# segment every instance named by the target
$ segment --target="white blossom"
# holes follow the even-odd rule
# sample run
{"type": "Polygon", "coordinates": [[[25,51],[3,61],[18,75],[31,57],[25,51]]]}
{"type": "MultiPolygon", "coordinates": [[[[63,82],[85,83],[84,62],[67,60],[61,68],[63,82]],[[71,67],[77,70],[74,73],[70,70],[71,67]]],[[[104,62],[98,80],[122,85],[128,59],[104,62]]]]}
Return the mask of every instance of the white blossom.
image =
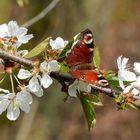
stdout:
{"type": "Polygon", "coordinates": [[[88,94],[91,90],[91,86],[87,83],[86,83],[82,81],[76,80],[69,86],[68,90],[68,94],[72,97],[77,97],[77,92],[83,91],[84,92],[88,92],[88,94]]]}
{"type": "Polygon", "coordinates": [[[29,42],[28,41],[32,38],[33,38],[33,35],[31,34],[27,35],[27,33],[28,29],[23,27],[19,27],[16,21],[11,21],[7,24],[2,24],[0,27],[0,37],[3,38],[9,39],[9,42],[11,38],[14,38],[15,40],[14,44],[12,41],[11,44],[16,46],[18,48],[21,44],[25,44],[29,42]]]}
{"type": "Polygon", "coordinates": [[[122,58],[122,56],[119,56],[117,60],[118,69],[119,69],[118,73],[119,83],[121,88],[124,89],[125,88],[124,85],[123,81],[128,81],[129,82],[137,80],[136,79],[136,74],[133,72],[131,72],[127,70],[127,66],[128,58],[122,58]]]}
{"type": "Polygon", "coordinates": [[[60,67],[57,61],[55,60],[53,60],[47,63],[46,61],[44,61],[40,64],[39,71],[40,69],[40,73],[35,74],[30,72],[30,71],[24,69],[20,69],[19,73],[18,74],[18,78],[20,79],[24,79],[31,78],[29,82],[29,85],[27,86],[30,92],[34,94],[39,97],[43,96],[43,92],[42,85],[44,88],[48,88],[53,82],[53,81],[49,74],[51,73],[49,72],[57,71],[61,68],[60,67]],[[40,74],[41,72],[41,76],[40,74]]]}
{"type": "Polygon", "coordinates": [[[0,114],[1,114],[5,111],[7,110],[7,118],[10,120],[15,120],[19,117],[20,113],[20,109],[26,113],[28,113],[30,110],[30,105],[32,102],[32,97],[29,92],[25,89],[23,89],[23,90],[17,93],[18,94],[11,93],[9,92],[8,94],[2,93],[4,94],[0,94],[0,114]]]}
{"type": "Polygon", "coordinates": [[[51,49],[63,49],[68,43],[69,42],[64,40],[60,37],[57,37],[56,40],[52,40],[51,38],[50,42],[50,46],[53,48],[51,49]]]}

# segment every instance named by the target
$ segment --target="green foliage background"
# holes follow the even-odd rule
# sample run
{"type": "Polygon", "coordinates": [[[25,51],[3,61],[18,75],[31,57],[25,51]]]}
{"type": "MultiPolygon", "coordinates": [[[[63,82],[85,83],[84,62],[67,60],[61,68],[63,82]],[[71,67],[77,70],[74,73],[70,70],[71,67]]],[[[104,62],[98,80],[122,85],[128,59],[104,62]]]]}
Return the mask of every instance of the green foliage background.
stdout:
{"type": "MultiPolygon", "coordinates": [[[[34,39],[32,39],[28,45],[24,45],[23,48],[27,48],[31,49],[48,36],[56,37],[60,36],[69,41],[75,34],[87,28],[92,30],[96,41],[96,45],[101,52],[101,68],[116,69],[116,60],[119,55],[123,55],[131,58],[131,61],[139,61],[140,57],[139,53],[140,47],[140,0],[89,0],[61,0],[57,6],[47,16],[30,27],[28,32],[34,34],[34,39]]],[[[139,129],[140,129],[139,117],[140,113],[133,110],[121,111],[117,111],[116,105],[114,103],[109,97],[101,97],[104,105],[103,107],[96,107],[97,117],[97,122],[95,127],[90,133],[86,127],[86,122],[82,108],[78,99],[70,99],[65,103],[61,100],[66,96],[61,91],[60,85],[54,81],[54,84],[45,92],[43,97],[39,99],[35,99],[30,113],[21,115],[19,119],[15,122],[11,122],[5,118],[5,114],[0,116],[0,139],[5,140],[13,139],[14,140],[65,140],[102,140],[100,139],[109,140],[118,140],[125,139],[129,140],[133,139],[138,140],[140,139],[139,129]]],[[[1,0],[0,5],[0,24],[7,22],[10,20],[16,20],[21,25],[44,9],[52,0],[29,0],[29,3],[23,7],[19,7],[16,0],[1,0]]]]}

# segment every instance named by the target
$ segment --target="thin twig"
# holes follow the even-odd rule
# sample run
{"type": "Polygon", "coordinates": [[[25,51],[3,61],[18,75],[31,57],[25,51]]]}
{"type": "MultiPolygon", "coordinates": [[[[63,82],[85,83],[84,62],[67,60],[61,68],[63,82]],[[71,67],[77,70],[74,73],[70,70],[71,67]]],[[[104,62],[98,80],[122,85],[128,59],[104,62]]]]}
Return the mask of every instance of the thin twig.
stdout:
{"type": "Polygon", "coordinates": [[[28,21],[23,24],[22,26],[24,27],[28,27],[39,21],[39,20],[43,18],[54,8],[55,8],[55,7],[60,0],[53,0],[48,6],[37,15],[28,21]]]}
{"type": "MultiPolygon", "coordinates": [[[[34,61],[20,57],[20,56],[13,55],[7,52],[3,51],[0,50],[0,58],[11,60],[20,64],[23,65],[31,67],[32,67],[36,66],[34,65],[34,61]]],[[[93,89],[111,97],[115,97],[120,94],[121,91],[119,90],[112,89],[109,87],[103,87],[96,85],[90,85],[93,89]]],[[[74,80],[74,78],[70,75],[63,74],[58,72],[52,72],[50,76],[54,78],[60,82],[61,84],[62,80],[64,82],[69,82],[74,80]]]]}
{"type": "Polygon", "coordinates": [[[11,60],[18,63],[26,66],[33,67],[34,65],[33,61],[31,61],[31,60],[20,57],[7,52],[0,50],[0,58],[11,60]]]}

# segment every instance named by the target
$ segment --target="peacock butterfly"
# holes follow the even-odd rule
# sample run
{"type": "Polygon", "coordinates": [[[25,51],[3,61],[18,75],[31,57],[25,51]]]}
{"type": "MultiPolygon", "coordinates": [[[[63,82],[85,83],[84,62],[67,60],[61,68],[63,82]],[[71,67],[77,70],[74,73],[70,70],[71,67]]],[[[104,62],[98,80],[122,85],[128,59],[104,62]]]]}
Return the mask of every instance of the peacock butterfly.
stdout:
{"type": "Polygon", "coordinates": [[[96,84],[103,87],[108,86],[108,82],[107,81],[100,73],[96,71],[93,62],[93,56],[94,46],[94,41],[92,32],[88,29],[87,29],[82,32],[81,32],[79,36],[80,36],[78,41],[76,43],[72,48],[70,52],[67,54],[66,61],[68,65],[70,68],[69,73],[75,78],[86,82],[90,84],[96,84]]]}

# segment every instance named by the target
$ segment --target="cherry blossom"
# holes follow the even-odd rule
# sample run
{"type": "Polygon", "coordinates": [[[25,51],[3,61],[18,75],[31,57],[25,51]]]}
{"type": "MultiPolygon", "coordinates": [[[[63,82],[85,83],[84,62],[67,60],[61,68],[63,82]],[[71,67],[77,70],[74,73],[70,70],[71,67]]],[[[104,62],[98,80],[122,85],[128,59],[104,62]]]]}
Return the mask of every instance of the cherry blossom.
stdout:
{"type": "Polygon", "coordinates": [[[28,113],[30,110],[30,104],[32,104],[32,97],[29,92],[25,89],[23,89],[23,90],[17,93],[18,94],[12,93],[9,92],[8,95],[7,93],[6,95],[4,91],[6,91],[6,94],[7,92],[7,90],[1,90],[2,91],[0,95],[0,114],[1,114],[5,111],[7,110],[7,118],[10,120],[15,120],[19,117],[20,113],[20,110],[25,111],[23,112],[28,113]]]}
{"type": "Polygon", "coordinates": [[[77,97],[77,92],[83,91],[84,92],[88,92],[88,94],[91,90],[91,86],[87,83],[86,83],[82,81],[76,80],[69,86],[68,90],[68,94],[72,97],[77,97]]]}
{"type": "Polygon", "coordinates": [[[69,42],[64,40],[60,37],[57,37],[56,40],[52,40],[51,38],[50,42],[50,46],[53,48],[51,49],[63,49],[68,43],[69,42]]]}
{"type": "Polygon", "coordinates": [[[126,81],[131,82],[136,80],[136,74],[133,72],[127,70],[127,66],[128,58],[124,58],[126,57],[122,58],[122,56],[119,56],[117,60],[118,69],[119,69],[118,73],[119,83],[121,88],[124,89],[125,88],[124,85],[123,81],[126,81]]]}

